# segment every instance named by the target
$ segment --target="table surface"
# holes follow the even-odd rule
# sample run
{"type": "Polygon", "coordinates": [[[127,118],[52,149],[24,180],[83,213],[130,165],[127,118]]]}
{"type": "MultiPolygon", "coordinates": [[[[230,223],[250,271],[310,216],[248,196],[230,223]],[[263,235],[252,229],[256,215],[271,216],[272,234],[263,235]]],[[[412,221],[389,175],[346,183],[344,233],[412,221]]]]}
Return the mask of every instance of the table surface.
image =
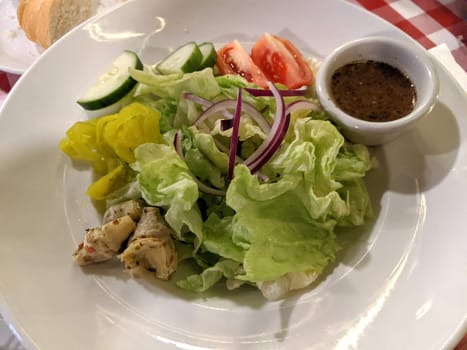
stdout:
{"type": "MultiPolygon", "coordinates": [[[[467,69],[467,49],[466,45],[467,35],[467,0],[346,0],[362,7],[396,26],[416,40],[427,49],[431,49],[439,45],[445,44],[449,49],[456,62],[462,67],[465,73],[467,69]]],[[[0,350],[24,350],[21,344],[0,316],[0,350]]],[[[0,105],[4,100],[19,76],[0,71],[0,105]]],[[[467,334],[455,349],[456,350],[467,350],[467,334]]]]}

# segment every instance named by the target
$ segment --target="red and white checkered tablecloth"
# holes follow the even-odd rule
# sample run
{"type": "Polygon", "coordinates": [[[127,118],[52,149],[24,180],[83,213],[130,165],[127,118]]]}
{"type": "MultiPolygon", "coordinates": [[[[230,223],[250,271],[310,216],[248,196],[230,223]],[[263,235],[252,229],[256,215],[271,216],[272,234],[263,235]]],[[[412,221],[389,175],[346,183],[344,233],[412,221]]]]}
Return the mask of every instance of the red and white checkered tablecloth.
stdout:
{"type": "Polygon", "coordinates": [[[447,45],[458,64],[467,72],[467,49],[466,45],[467,35],[467,2],[464,0],[347,0],[350,2],[358,4],[381,17],[407,33],[421,44],[428,50],[443,43],[447,45]]]}
{"type": "MultiPolygon", "coordinates": [[[[346,0],[364,8],[396,26],[416,40],[428,50],[443,44],[447,46],[455,60],[466,73],[467,69],[467,49],[466,45],[467,35],[467,0],[346,0]]],[[[22,348],[11,333],[6,329],[6,325],[2,324],[0,314],[0,348],[10,350],[22,348]]],[[[0,71],[0,106],[19,77],[15,75],[0,71]]],[[[456,350],[467,350],[467,335],[455,349],[456,350]]]]}

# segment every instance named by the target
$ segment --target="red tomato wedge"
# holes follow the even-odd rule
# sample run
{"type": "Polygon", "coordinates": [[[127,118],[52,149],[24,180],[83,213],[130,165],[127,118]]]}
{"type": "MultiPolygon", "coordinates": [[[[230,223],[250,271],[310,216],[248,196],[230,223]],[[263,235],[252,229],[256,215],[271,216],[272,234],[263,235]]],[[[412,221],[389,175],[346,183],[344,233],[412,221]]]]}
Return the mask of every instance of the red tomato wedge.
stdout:
{"type": "Polygon", "coordinates": [[[221,74],[237,74],[243,77],[248,81],[254,83],[263,88],[267,88],[267,78],[258,66],[253,61],[248,53],[236,39],[228,44],[227,44],[217,51],[217,66],[221,74]]]}
{"type": "Polygon", "coordinates": [[[299,50],[289,41],[280,37],[265,33],[261,37],[255,44],[251,52],[251,57],[255,64],[261,69],[268,80],[277,83],[281,83],[285,85],[290,89],[298,88],[302,86],[311,84],[314,79],[313,74],[309,66],[305,61],[299,50]]]}

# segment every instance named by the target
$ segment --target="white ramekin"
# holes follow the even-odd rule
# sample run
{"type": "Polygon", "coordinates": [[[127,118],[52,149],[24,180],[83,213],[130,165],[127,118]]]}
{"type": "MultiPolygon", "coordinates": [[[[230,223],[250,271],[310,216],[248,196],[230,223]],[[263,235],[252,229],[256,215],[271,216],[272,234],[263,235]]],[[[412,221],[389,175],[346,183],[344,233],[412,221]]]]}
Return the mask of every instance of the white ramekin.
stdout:
{"type": "Polygon", "coordinates": [[[335,50],[325,58],[319,68],[316,78],[316,89],[318,98],[322,106],[330,115],[332,119],[340,128],[343,134],[352,142],[370,145],[379,145],[389,142],[411,127],[430,112],[436,102],[439,89],[438,77],[433,64],[427,52],[421,47],[404,41],[386,37],[367,37],[346,43],[335,50]],[[355,118],[342,111],[334,102],[330,92],[331,78],[336,69],[348,63],[366,60],[372,60],[386,63],[398,69],[408,77],[414,85],[417,96],[415,106],[411,113],[399,119],[386,122],[371,122],[355,118]]]}

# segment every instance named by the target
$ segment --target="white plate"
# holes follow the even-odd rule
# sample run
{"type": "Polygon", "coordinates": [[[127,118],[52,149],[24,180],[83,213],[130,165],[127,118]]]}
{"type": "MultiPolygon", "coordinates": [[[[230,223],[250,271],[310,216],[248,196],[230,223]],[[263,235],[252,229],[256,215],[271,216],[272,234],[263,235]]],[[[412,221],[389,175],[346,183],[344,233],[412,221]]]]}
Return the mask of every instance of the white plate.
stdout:
{"type": "MultiPolygon", "coordinates": [[[[19,27],[16,14],[16,10],[20,0],[0,0],[0,71],[16,74],[22,74],[44,51],[44,49],[27,38],[23,30],[19,27]]],[[[121,4],[128,0],[101,0],[95,2],[95,13],[99,15],[111,10],[112,8],[121,4]]]]}
{"type": "Polygon", "coordinates": [[[85,117],[75,101],[87,85],[124,49],[135,49],[147,63],[161,57],[167,50],[190,40],[224,42],[234,39],[251,42],[267,31],[289,38],[307,54],[322,57],[344,41],[372,34],[387,35],[409,41],[408,37],[377,17],[344,2],[311,0],[271,1],[224,0],[172,1],[138,0],[74,31],[45,53],[17,83],[1,110],[0,123],[0,243],[0,291],[3,296],[2,311],[29,349],[158,349],[178,347],[184,349],[214,348],[363,349],[450,349],[467,329],[467,238],[465,226],[467,187],[467,107],[465,96],[444,70],[439,69],[441,87],[440,100],[432,114],[414,130],[390,144],[372,151],[380,166],[369,174],[368,183],[377,216],[366,227],[344,235],[351,243],[340,255],[337,262],[314,287],[278,302],[266,302],[256,290],[245,288],[228,293],[220,287],[204,297],[185,292],[168,283],[133,280],[126,275],[118,263],[108,263],[81,270],[70,257],[87,226],[99,224],[96,212],[84,193],[92,178],[88,168],[74,168],[57,147],[64,133],[75,121],[85,117]]]}

